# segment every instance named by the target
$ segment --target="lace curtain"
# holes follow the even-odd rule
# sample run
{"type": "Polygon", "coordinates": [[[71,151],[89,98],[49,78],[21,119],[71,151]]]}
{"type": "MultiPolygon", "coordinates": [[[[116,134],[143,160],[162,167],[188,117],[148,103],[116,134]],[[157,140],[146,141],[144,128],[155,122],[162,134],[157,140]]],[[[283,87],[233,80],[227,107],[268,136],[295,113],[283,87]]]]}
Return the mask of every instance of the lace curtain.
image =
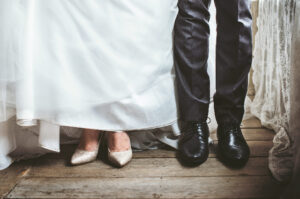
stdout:
{"type": "Polygon", "coordinates": [[[282,199],[300,199],[300,191],[299,187],[300,183],[300,125],[299,121],[300,115],[300,73],[300,56],[299,58],[300,52],[300,0],[296,0],[295,17],[294,29],[292,39],[292,54],[291,77],[291,110],[290,123],[289,121],[290,126],[290,130],[289,134],[293,140],[293,144],[292,148],[294,153],[294,166],[292,178],[287,188],[286,189],[282,199]]]}
{"type": "Polygon", "coordinates": [[[251,113],[260,119],[263,126],[274,130],[276,134],[273,141],[274,145],[269,154],[269,167],[275,178],[280,181],[286,181],[290,180],[293,163],[291,145],[291,140],[289,136],[290,106],[290,79],[292,34],[295,15],[295,10],[296,0],[259,0],[259,12],[257,21],[258,31],[255,40],[256,45],[254,50],[253,71],[253,81],[256,93],[251,105],[251,113]]]}

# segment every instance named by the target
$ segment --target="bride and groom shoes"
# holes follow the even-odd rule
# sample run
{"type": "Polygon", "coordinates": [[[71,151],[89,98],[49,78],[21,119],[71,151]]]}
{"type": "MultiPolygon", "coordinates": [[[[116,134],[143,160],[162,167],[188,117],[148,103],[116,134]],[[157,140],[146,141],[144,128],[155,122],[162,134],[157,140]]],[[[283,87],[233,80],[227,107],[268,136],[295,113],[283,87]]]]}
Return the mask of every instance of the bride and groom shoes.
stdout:
{"type": "MultiPolygon", "coordinates": [[[[77,149],[75,151],[71,159],[71,164],[74,165],[79,165],[91,162],[96,160],[97,159],[100,146],[102,139],[105,137],[102,132],[99,137],[100,137],[96,146],[93,147],[93,150],[89,150],[81,149],[80,144],[79,145],[77,149]]],[[[108,154],[107,155],[109,162],[118,167],[122,167],[129,163],[132,158],[132,150],[130,146],[129,149],[116,151],[109,148],[109,144],[107,144],[107,150],[108,154]]],[[[108,138],[105,139],[108,140],[108,138]]]]}
{"type": "MultiPolygon", "coordinates": [[[[214,96],[215,115],[218,123],[217,135],[218,139],[218,155],[222,161],[230,166],[241,166],[246,163],[250,155],[250,151],[240,128],[244,112],[244,103],[247,92],[248,76],[252,60],[252,29],[251,31],[252,19],[250,9],[250,0],[214,0],[217,13],[216,19],[217,23],[217,41],[216,52],[216,92],[214,96]]],[[[209,8],[211,0],[178,0],[179,13],[176,20],[174,31],[174,54],[176,77],[179,115],[181,120],[186,124],[181,127],[182,134],[179,141],[179,158],[186,164],[191,164],[198,165],[204,162],[208,157],[209,152],[208,143],[209,132],[206,121],[208,113],[209,104],[211,100],[210,91],[210,80],[208,72],[209,41],[210,31],[209,27],[210,13],[209,8]]]]}
{"type": "MultiPolygon", "coordinates": [[[[248,84],[248,76],[252,61],[252,19],[250,9],[250,0],[214,0],[217,13],[216,17],[217,25],[217,37],[216,52],[211,52],[216,54],[216,91],[214,97],[215,114],[218,125],[217,133],[218,141],[218,155],[223,162],[232,166],[241,166],[245,164],[249,158],[250,152],[249,148],[243,136],[240,126],[244,113],[244,105],[248,84]]],[[[199,165],[207,160],[209,152],[209,130],[206,121],[208,114],[209,105],[211,101],[210,88],[210,77],[208,73],[209,42],[210,30],[209,26],[210,14],[209,7],[212,0],[179,0],[178,3],[179,12],[177,16],[174,28],[174,63],[175,67],[178,109],[180,119],[185,122],[182,129],[182,134],[179,141],[179,154],[184,163],[199,165]]],[[[131,157],[131,151],[119,153],[108,150],[110,160],[117,165],[121,166],[127,163],[131,157]]],[[[95,153],[87,153],[87,160],[94,159],[95,153]]]]}

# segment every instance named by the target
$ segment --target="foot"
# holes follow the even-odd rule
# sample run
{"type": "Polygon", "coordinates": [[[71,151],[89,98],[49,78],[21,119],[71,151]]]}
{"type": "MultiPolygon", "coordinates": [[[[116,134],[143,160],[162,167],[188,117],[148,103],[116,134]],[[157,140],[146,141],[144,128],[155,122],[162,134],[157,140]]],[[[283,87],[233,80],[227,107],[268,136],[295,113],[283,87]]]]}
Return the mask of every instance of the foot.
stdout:
{"type": "Polygon", "coordinates": [[[84,131],[80,139],[80,143],[78,146],[71,159],[71,164],[74,165],[78,165],[83,164],[96,160],[98,154],[99,146],[99,132],[94,130],[84,130],[84,131]]]}
{"type": "Polygon", "coordinates": [[[96,130],[85,129],[81,136],[80,141],[78,147],[78,149],[86,151],[93,151],[98,150],[99,146],[98,147],[99,142],[100,132],[96,130]]]}
{"type": "Polygon", "coordinates": [[[107,133],[107,137],[108,147],[111,152],[117,152],[126,151],[132,148],[131,147],[130,139],[127,133],[122,131],[118,131],[120,132],[109,132],[107,133]]]}
{"type": "Polygon", "coordinates": [[[111,163],[119,167],[122,167],[129,163],[132,158],[132,152],[131,148],[130,139],[127,133],[125,132],[110,132],[107,134],[108,150],[108,158],[111,163]]]}
{"type": "Polygon", "coordinates": [[[250,150],[248,145],[246,141],[243,136],[241,129],[239,125],[219,125],[217,132],[218,140],[218,154],[220,158],[223,162],[225,164],[232,167],[240,167],[244,166],[247,162],[249,158],[250,154],[250,150]]]}
{"type": "Polygon", "coordinates": [[[208,126],[206,122],[188,122],[186,125],[185,130],[182,131],[182,134],[179,140],[179,148],[178,150],[179,160],[181,160],[183,164],[190,166],[197,166],[201,164],[207,160],[209,153],[209,145],[208,141],[209,135],[209,130],[208,126]]]}

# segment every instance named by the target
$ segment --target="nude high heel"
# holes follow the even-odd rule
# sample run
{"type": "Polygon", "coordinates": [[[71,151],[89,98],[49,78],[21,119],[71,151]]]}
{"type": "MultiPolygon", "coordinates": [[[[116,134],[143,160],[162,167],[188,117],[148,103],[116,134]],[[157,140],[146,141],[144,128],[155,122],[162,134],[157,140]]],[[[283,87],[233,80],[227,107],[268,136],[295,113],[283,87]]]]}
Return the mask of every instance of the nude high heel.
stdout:
{"type": "Polygon", "coordinates": [[[133,155],[131,147],[130,148],[129,150],[124,151],[112,152],[109,148],[107,143],[108,153],[108,160],[113,164],[118,167],[123,167],[131,161],[133,155]]]}
{"type": "Polygon", "coordinates": [[[77,148],[74,153],[71,159],[71,164],[74,165],[78,165],[88,163],[93,161],[97,158],[100,145],[103,135],[101,134],[99,139],[98,144],[95,151],[88,151],[77,148]]]}
{"type": "Polygon", "coordinates": [[[132,157],[132,149],[127,150],[125,151],[115,152],[111,152],[108,147],[108,158],[111,163],[119,167],[123,167],[131,161],[132,157]]]}

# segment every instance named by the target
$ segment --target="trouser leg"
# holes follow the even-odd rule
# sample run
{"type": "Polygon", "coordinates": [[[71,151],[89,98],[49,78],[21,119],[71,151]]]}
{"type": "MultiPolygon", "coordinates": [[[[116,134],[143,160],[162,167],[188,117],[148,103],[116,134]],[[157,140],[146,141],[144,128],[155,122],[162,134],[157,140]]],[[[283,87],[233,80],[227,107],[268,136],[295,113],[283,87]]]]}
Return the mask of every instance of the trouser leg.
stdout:
{"type": "Polygon", "coordinates": [[[217,11],[217,30],[216,65],[216,92],[214,98],[216,118],[219,124],[240,124],[242,120],[244,112],[244,103],[247,91],[248,83],[248,74],[251,66],[252,58],[252,33],[251,29],[252,19],[250,11],[250,0],[215,0],[217,11]]]}
{"type": "Polygon", "coordinates": [[[210,35],[209,24],[210,15],[208,9],[210,4],[210,0],[179,0],[179,13],[176,22],[174,32],[174,44],[175,66],[177,79],[176,82],[178,98],[179,112],[181,120],[188,121],[198,121],[206,118],[208,113],[208,108],[210,100],[210,84],[207,69],[207,64],[209,48],[209,33],[210,35]]]}

